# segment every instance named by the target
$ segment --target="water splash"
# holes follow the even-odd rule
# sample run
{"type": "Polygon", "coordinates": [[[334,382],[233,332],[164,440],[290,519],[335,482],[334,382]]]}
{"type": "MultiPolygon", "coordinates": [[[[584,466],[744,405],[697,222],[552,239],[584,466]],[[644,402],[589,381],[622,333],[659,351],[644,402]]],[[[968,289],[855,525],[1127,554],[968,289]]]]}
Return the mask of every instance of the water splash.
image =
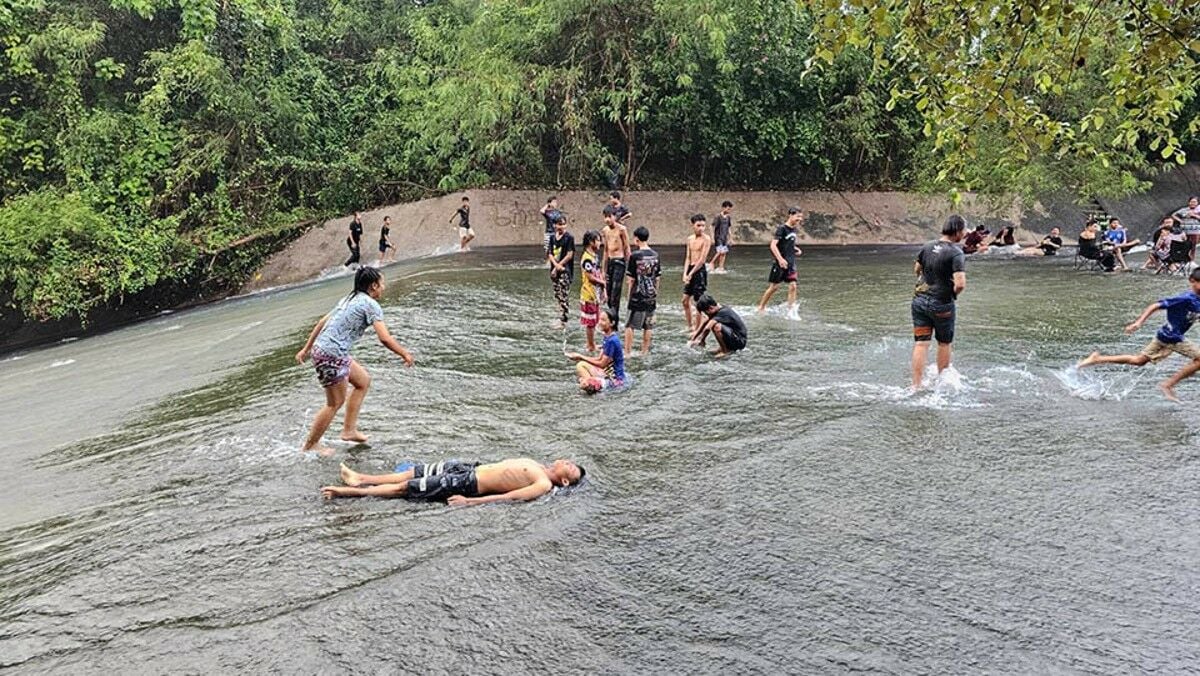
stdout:
{"type": "Polygon", "coordinates": [[[1053,372],[1055,376],[1073,396],[1086,400],[1099,400],[1120,401],[1126,398],[1137,386],[1144,376],[1142,372],[1126,373],[1107,380],[1098,370],[1081,369],[1074,364],[1053,372]]]}

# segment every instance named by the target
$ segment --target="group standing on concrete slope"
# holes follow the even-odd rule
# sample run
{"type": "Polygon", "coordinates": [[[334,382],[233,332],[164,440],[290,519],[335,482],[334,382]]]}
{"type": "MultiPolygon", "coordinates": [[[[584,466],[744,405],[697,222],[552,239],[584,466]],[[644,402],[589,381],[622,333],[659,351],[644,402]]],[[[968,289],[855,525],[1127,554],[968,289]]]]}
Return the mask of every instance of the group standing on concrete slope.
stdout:
{"type": "MultiPolygon", "coordinates": [[[[628,229],[632,214],[616,191],[601,211],[603,227],[585,231],[580,254],[580,321],[585,330],[586,352],[563,352],[574,363],[577,386],[587,394],[618,390],[630,384],[624,361],[639,330],[642,336],[640,356],[650,353],[663,267],[645,226],[628,229]],[[624,341],[620,331],[621,297],[628,300],[624,341]],[[595,327],[603,334],[597,346],[595,327]]],[[[370,384],[370,374],[350,356],[351,346],[371,327],[382,344],[412,366],[414,357],[390,335],[378,301],[386,286],[379,269],[361,266],[356,272],[353,291],[317,322],[296,358],[300,364],[311,358],[327,400],[316,414],[302,450],[332,453],[320,442],[339,409],[346,407],[341,440],[365,444],[367,437],[357,430],[358,414],[370,384]]],[[[554,489],[580,483],[586,472],[568,459],[545,465],[523,458],[488,464],[458,462],[417,463],[388,475],[363,475],[342,466],[342,485],[322,488],[324,497],[380,496],[449,501],[452,505],[534,499],[554,489]]],[[[1063,245],[1057,228],[1030,248],[1021,250],[1010,227],[985,246],[982,225],[968,234],[965,219],[954,213],[943,224],[940,238],[923,245],[914,262],[915,285],[911,305],[913,335],[911,392],[923,388],[930,343],[936,341],[936,368],[939,375],[950,366],[957,318],[956,300],[966,288],[966,250],[980,251],[992,246],[1014,246],[1021,255],[1055,256],[1063,245]]],[[[732,308],[719,304],[708,291],[708,272],[723,274],[730,245],[732,202],[724,201],[710,238],[702,213],[689,218],[692,230],[686,240],[681,299],[690,346],[704,348],[711,337],[717,345],[712,355],[720,359],[747,348],[747,325],[732,308]]],[[[1096,351],[1078,363],[1080,368],[1101,364],[1145,365],[1178,353],[1190,361],[1159,386],[1166,398],[1177,401],[1175,385],[1200,370],[1200,348],[1184,337],[1200,316],[1200,268],[1190,271],[1188,291],[1150,304],[1125,330],[1132,334],[1161,309],[1167,321],[1139,354],[1106,356],[1096,351]]],[[[557,327],[565,329],[570,315],[569,297],[575,275],[577,246],[557,197],[550,197],[539,212],[545,221],[544,251],[557,307],[557,327]]],[[[772,258],[767,287],[756,309],[763,314],[780,284],[788,284],[789,315],[796,307],[798,239],[806,214],[793,206],[767,246],[772,258]]],[[[1200,240],[1200,205],[1194,197],[1187,207],[1164,219],[1155,241],[1181,228],[1190,247],[1200,240]]],[[[467,251],[475,235],[470,224],[470,202],[466,196],[451,221],[458,219],[461,250],[467,251]]],[[[356,212],[346,242],[352,254],[346,265],[359,263],[362,220],[356,212]]],[[[1105,237],[1117,250],[1134,245],[1114,218],[1105,237]]],[[[380,263],[391,247],[389,218],[385,218],[379,241],[380,263]]]]}

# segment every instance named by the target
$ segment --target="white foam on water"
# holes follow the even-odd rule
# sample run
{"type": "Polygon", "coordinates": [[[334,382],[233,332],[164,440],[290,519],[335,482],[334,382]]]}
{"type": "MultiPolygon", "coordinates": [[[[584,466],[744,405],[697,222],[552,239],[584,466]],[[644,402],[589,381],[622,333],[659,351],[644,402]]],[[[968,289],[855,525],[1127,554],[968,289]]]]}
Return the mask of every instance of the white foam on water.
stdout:
{"type": "Polygon", "coordinates": [[[952,409],[980,408],[985,405],[974,399],[971,393],[976,389],[967,383],[961,374],[952,366],[939,375],[934,364],[930,364],[925,371],[921,391],[914,392],[911,387],[863,382],[837,383],[825,386],[807,387],[808,392],[816,396],[831,398],[840,401],[894,403],[908,406],[943,410],[952,409]]]}
{"type": "Polygon", "coordinates": [[[1109,379],[1096,369],[1080,369],[1074,364],[1052,372],[1071,395],[1084,400],[1099,400],[1120,401],[1124,399],[1136,388],[1142,377],[1140,373],[1126,374],[1109,379]]]}
{"type": "Polygon", "coordinates": [[[55,368],[72,364],[76,363],[76,359],[67,359],[63,360],[58,360],[51,363],[48,368],[55,368]]]}
{"type": "Polygon", "coordinates": [[[62,344],[74,342],[78,340],[78,337],[68,337],[60,340],[59,343],[62,344]]]}

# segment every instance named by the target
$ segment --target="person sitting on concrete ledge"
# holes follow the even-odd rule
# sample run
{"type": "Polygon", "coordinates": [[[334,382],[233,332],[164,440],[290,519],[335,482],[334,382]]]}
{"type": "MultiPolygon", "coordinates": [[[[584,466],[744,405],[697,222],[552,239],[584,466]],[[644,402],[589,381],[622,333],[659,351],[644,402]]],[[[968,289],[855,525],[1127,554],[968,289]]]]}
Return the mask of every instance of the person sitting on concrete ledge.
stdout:
{"type": "Polygon", "coordinates": [[[989,243],[988,247],[1008,247],[1017,245],[1015,234],[1015,228],[1011,226],[1006,225],[999,231],[993,240],[989,243]]]}
{"type": "Polygon", "coordinates": [[[982,253],[986,251],[989,246],[983,241],[991,233],[984,225],[980,224],[972,231],[966,235],[962,243],[962,249],[964,253],[968,255],[978,253],[982,253]]]}
{"type": "Polygon", "coordinates": [[[1018,251],[1018,255],[1047,256],[1055,256],[1063,245],[1063,241],[1060,235],[1060,229],[1056,227],[1051,229],[1049,234],[1041,239],[1039,243],[1029,247],[1023,248],[1018,251]]]}

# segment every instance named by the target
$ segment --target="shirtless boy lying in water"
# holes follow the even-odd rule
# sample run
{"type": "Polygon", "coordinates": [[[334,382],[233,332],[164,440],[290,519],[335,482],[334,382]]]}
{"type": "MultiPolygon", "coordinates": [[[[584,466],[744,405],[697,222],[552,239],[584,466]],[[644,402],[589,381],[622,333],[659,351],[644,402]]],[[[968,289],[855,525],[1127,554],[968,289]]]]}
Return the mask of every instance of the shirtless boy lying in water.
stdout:
{"type": "Polygon", "coordinates": [[[341,479],[346,486],[327,486],[320,489],[324,498],[369,496],[437,501],[444,500],[451,506],[483,504],[492,502],[525,501],[533,500],[551,491],[555,485],[564,487],[577,484],[587,475],[583,467],[562,458],[546,466],[530,459],[521,458],[486,464],[449,460],[436,463],[418,463],[404,472],[384,475],[368,475],[358,473],[341,464],[341,479]]]}

